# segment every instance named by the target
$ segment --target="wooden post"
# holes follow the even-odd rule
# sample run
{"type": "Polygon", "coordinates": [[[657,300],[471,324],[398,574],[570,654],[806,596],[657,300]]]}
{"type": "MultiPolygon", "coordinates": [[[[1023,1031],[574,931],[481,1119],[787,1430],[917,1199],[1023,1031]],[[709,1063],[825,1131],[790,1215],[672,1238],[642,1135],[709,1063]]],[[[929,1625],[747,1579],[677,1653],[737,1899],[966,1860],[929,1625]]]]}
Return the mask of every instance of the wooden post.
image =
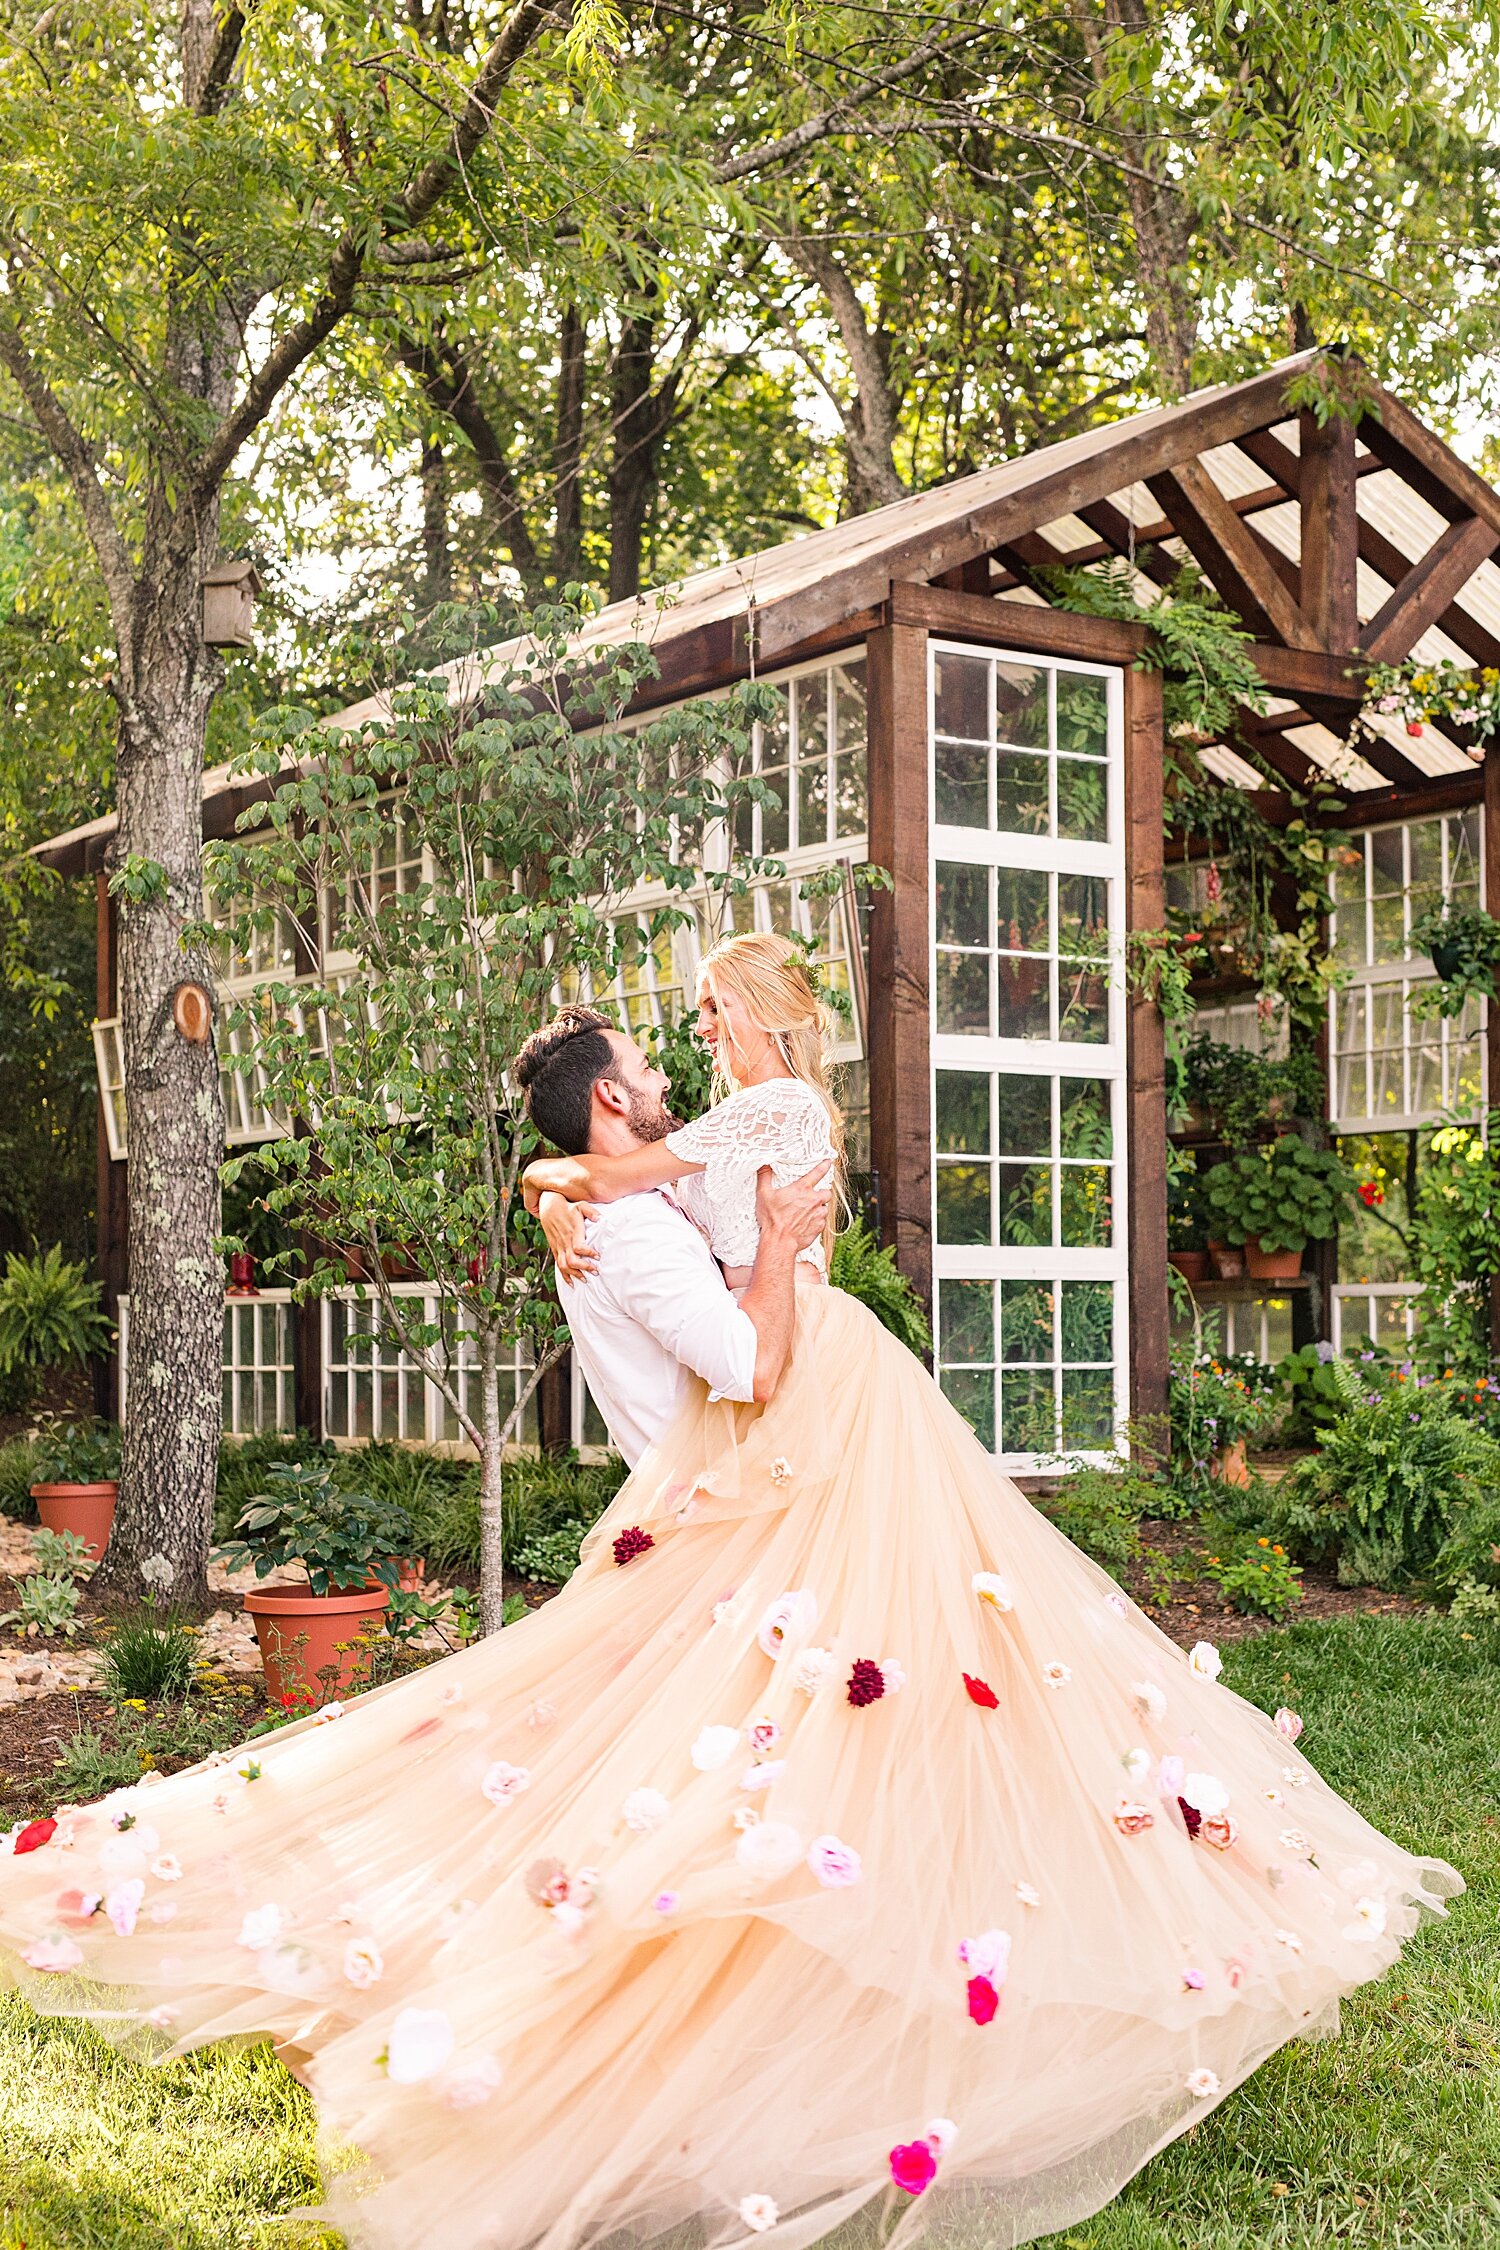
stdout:
{"type": "Polygon", "coordinates": [[[1359,534],[1356,509],[1355,434],[1352,422],[1335,415],[1320,427],[1314,414],[1306,410],[1299,416],[1300,448],[1301,607],[1323,650],[1340,655],[1354,647],[1359,635],[1356,576],[1359,534]]]}
{"type": "MultiPolygon", "coordinates": [[[[1127,999],[1127,1206],[1129,1251],[1130,1399],[1133,1419],[1165,1430],[1170,1360],[1167,1246],[1167,1150],[1164,1029],[1160,1009],[1147,995],[1131,992],[1127,999]]],[[[1166,925],[1164,879],[1164,745],[1161,674],[1132,668],[1124,671],[1126,931],[1162,931],[1166,925]]]]}
{"type": "MultiPolygon", "coordinates": [[[[1500,918],[1500,738],[1491,736],[1486,745],[1483,769],[1483,876],[1486,911],[1500,918]]],[[[1500,1005],[1487,1005],[1486,1054],[1487,1108],[1491,1114],[1500,1109],[1500,1005]]],[[[1491,1281],[1490,1329],[1492,1354],[1500,1359],[1500,1274],[1491,1281]]]]}
{"type": "MultiPolygon", "coordinates": [[[[104,1311],[116,1322],[120,1295],[128,1288],[128,1162],[111,1159],[103,1093],[100,1091],[97,1115],[96,1195],[97,1259],[104,1311]]],[[[100,1020],[111,1020],[118,1012],[117,941],[117,908],[109,894],[107,873],[96,873],[96,1013],[100,1020]]],[[[93,1360],[93,1376],[96,1412],[108,1419],[118,1419],[120,1398],[118,1349],[111,1347],[93,1360]]]]}
{"type": "Polygon", "coordinates": [[[869,934],[870,972],[869,1048],[872,1167],[877,1180],[883,1242],[894,1245],[900,1269],[932,1313],[932,1170],[927,632],[917,625],[885,625],[872,632],[867,643],[869,844],[871,861],[894,877],[894,890],[873,893],[869,934]]]}

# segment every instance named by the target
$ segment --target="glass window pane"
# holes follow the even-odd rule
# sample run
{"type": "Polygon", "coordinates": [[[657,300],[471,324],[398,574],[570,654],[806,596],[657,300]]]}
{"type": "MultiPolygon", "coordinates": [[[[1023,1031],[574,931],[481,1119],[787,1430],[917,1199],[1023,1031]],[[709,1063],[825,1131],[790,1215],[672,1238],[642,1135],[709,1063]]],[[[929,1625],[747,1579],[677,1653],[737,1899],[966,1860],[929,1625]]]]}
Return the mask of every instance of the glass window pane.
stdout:
{"type": "Polygon", "coordinates": [[[991,961],[988,955],[939,952],[937,960],[936,1022],[939,1033],[988,1035],[990,1031],[990,981],[991,961]]]}
{"type": "Polygon", "coordinates": [[[936,1074],[936,1146],[941,1153],[988,1153],[990,1148],[990,1080],[987,1074],[938,1070],[936,1074]]]}
{"type": "Polygon", "coordinates": [[[984,1164],[942,1162],[938,1164],[936,1194],[938,1243],[952,1245],[988,1245],[992,1240],[990,1168],[984,1164]]]}
{"type": "Polygon", "coordinates": [[[1112,1446],[1114,1439],[1113,1375],[1109,1369],[1082,1371],[1064,1370],[1061,1380],[1062,1421],[1061,1442],[1063,1450],[1099,1450],[1112,1446]]]}
{"type": "Polygon", "coordinates": [[[1479,829],[1480,815],[1476,808],[1448,818],[1447,825],[1448,837],[1449,895],[1461,903],[1477,904],[1480,858],[1479,829]],[[1473,899],[1465,899],[1464,893],[1476,893],[1473,899]]]}
{"type": "Polygon", "coordinates": [[[936,935],[938,944],[985,948],[991,943],[989,870],[953,862],[938,862],[936,869],[936,935]]]}
{"type": "Polygon", "coordinates": [[[986,830],[989,824],[988,791],[990,753],[986,748],[940,741],[935,744],[935,818],[938,823],[986,830]]]}
{"type": "Polygon", "coordinates": [[[824,671],[797,683],[798,750],[799,845],[826,843],[828,832],[828,744],[827,711],[828,675],[824,671]]]}
{"type": "Polygon", "coordinates": [[[996,1083],[996,1153],[1005,1156],[1047,1157],[1051,1154],[1052,1138],[1051,1111],[1051,1080],[1047,1076],[1001,1074],[996,1083]]]}
{"type": "Polygon", "coordinates": [[[1054,1357],[1054,1328],[1055,1284],[1050,1281],[1005,1281],[1001,1283],[1000,1337],[1002,1358],[1006,1363],[1027,1362],[1051,1363],[1054,1357]]]}
{"type": "Polygon", "coordinates": [[[1109,989],[1106,977],[1086,967],[1060,963],[1058,1037],[1062,1040],[1098,1044],[1107,1043],[1109,1035],[1109,989]]]}
{"type": "Polygon", "coordinates": [[[1002,1163],[996,1167],[996,1199],[998,1218],[998,1242],[1003,1246],[1049,1246],[1052,1242],[1052,1166],[1002,1163]]]}
{"type": "Polygon", "coordinates": [[[997,1035],[1004,1039],[1047,1039],[1051,1037],[1050,963],[1042,957],[1004,955],[997,964],[997,1035]]]}
{"type": "Polygon", "coordinates": [[[1059,1081],[1060,1154],[1066,1157],[1107,1158],[1113,1154],[1110,1085],[1105,1081],[1065,1078],[1059,1081]]]}
{"type": "Polygon", "coordinates": [[[996,737],[998,742],[1024,748],[1046,749],[1048,745],[1048,669],[1022,664],[997,663],[995,667],[996,737]]]}
{"type": "Polygon", "coordinates": [[[1001,952],[1047,953],[1051,950],[1050,925],[1049,875],[1044,871],[1003,868],[996,869],[996,941],[1001,952]]]}
{"type": "Polygon", "coordinates": [[[1044,756],[1002,748],[996,755],[996,829],[1001,832],[1040,835],[1050,832],[1049,792],[1048,788],[1049,760],[1044,756]]]}
{"type": "Polygon", "coordinates": [[[1375,895],[1371,902],[1372,960],[1376,962],[1393,962],[1401,960],[1405,954],[1405,930],[1403,897],[1401,893],[1375,895]]]}
{"type": "Polygon", "coordinates": [[[866,786],[867,752],[867,725],[864,663],[834,668],[837,833],[841,838],[861,833],[867,825],[866,786]]]}
{"type": "Polygon", "coordinates": [[[1064,1164],[1060,1170],[1061,1242],[1066,1247],[1105,1247],[1112,1241],[1111,1166],[1064,1164]]]}
{"type": "Polygon", "coordinates": [[[935,731],[940,735],[955,736],[975,743],[989,740],[988,707],[988,677],[990,666],[988,659],[943,653],[935,657],[935,731]]]}
{"type": "Polygon", "coordinates": [[[761,851],[770,855],[783,855],[789,847],[790,824],[789,807],[790,782],[787,768],[763,773],[762,779],[775,793],[775,804],[763,803],[760,808],[761,851]]]}
{"type": "Polygon", "coordinates": [[[970,1425],[979,1441],[989,1451],[995,1451],[994,1406],[995,1377],[992,1370],[960,1370],[945,1368],[941,1372],[941,1387],[948,1400],[970,1425]]]}
{"type": "Polygon", "coordinates": [[[1083,1281],[1063,1281],[1059,1286],[1060,1304],[1059,1316],[1061,1356],[1065,1362],[1107,1362],[1113,1359],[1113,1309],[1114,1285],[1109,1282],[1083,1281]]]}
{"type": "Polygon", "coordinates": [[[1058,878],[1058,932],[1057,949],[1060,954],[1100,959],[1108,949],[1108,883],[1104,878],[1062,873],[1058,878]]]}
{"type": "Polygon", "coordinates": [[[1372,831],[1370,837],[1371,888],[1373,893],[1399,892],[1405,888],[1405,867],[1402,831],[1400,827],[1372,831]]]}
{"type": "Polygon", "coordinates": [[[1002,1376],[1000,1450],[1008,1454],[1025,1453],[1049,1455],[1056,1451],[1055,1408],[1051,1369],[1007,1370],[1002,1376]]]}
{"type": "Polygon", "coordinates": [[[1108,704],[1107,681],[1100,677],[1076,673],[1060,667],[1057,673],[1056,698],[1057,749],[1104,759],[1108,749],[1108,704]]]}
{"type": "Polygon", "coordinates": [[[1057,762],[1057,815],[1059,836],[1066,839],[1100,842],[1108,841],[1108,811],[1107,768],[1100,762],[1060,758],[1057,762]]]}
{"type": "Polygon", "coordinates": [[[1345,966],[1363,965],[1366,959],[1365,896],[1365,863],[1363,846],[1362,842],[1353,845],[1341,844],[1334,846],[1334,886],[1337,905],[1334,934],[1335,957],[1345,966]]]}
{"type": "Polygon", "coordinates": [[[942,1363],[963,1362],[992,1364],[994,1359],[994,1283],[986,1280],[943,1280],[939,1286],[939,1356],[942,1363]]]}

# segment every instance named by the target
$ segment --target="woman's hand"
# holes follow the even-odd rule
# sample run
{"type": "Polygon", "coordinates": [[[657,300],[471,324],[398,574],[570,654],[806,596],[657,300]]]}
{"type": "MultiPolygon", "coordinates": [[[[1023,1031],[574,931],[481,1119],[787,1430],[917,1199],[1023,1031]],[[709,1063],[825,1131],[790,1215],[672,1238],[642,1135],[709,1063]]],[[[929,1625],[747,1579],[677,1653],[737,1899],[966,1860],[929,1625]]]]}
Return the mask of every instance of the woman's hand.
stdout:
{"type": "Polygon", "coordinates": [[[599,1206],[586,1202],[571,1202],[559,1194],[548,1191],[540,1195],[537,1213],[555,1262],[558,1277],[571,1282],[585,1282],[598,1265],[598,1253],[586,1238],[586,1221],[599,1216],[599,1206]]]}

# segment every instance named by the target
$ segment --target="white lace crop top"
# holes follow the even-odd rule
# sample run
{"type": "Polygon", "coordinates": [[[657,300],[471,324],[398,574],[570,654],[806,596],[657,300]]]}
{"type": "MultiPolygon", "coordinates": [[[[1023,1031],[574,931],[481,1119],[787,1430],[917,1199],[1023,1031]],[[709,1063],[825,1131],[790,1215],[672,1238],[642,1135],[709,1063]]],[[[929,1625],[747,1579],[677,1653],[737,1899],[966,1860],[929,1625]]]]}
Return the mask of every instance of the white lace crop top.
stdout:
{"type": "MultiPolygon", "coordinates": [[[[725,1267],[748,1267],[754,1263],[759,1241],[756,1202],[758,1169],[770,1165],[777,1185],[785,1186],[835,1155],[829,1117],[820,1096],[800,1079],[779,1077],[738,1091],[693,1122],[668,1134],[667,1145],[682,1160],[705,1167],[702,1173],[679,1181],[675,1192],[705,1230],[714,1255],[725,1267]]],[[[808,1262],[826,1274],[826,1260],[820,1243],[799,1252],[799,1262],[808,1262]]]]}

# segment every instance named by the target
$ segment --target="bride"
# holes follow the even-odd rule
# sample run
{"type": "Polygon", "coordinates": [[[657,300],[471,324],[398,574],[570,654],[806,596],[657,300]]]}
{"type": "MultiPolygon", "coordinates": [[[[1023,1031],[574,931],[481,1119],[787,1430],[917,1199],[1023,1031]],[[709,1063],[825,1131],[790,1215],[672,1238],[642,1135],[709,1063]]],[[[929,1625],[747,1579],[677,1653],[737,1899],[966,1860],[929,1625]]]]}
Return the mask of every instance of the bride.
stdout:
{"type": "MultiPolygon", "coordinates": [[[[564,1593],[517,1628],[237,1756],[17,1831],[0,1869],[0,1953],[39,2007],[85,2013],[162,2057],[221,2036],[271,2036],[314,2090],[327,2131],[363,2161],[338,2171],[325,2213],[358,2245],[554,2250],[595,2243],[808,2246],[825,2236],[1015,2245],[1085,2217],[1289,2038],[1333,2028],[1340,1996],[1384,1972],[1419,1919],[1462,1886],[1445,1864],[1412,1857],[1371,1828],[1299,1755],[1291,1713],[1270,1720],[1219,1684],[1211,1647],[1184,1656],[1004,1478],[919,1364],[856,1301],[828,1285],[812,1245],[787,1369],[768,1404],[712,1398],[701,1380],[618,1493],[564,1593]]],[[[542,1164],[530,1184],[601,1206],[672,1180],[734,1283],[754,1264],[756,1173],[791,1179],[839,1150],[806,970],[781,940],[734,938],[707,959],[700,996],[724,1097],[701,1121],[620,1151],[542,1164]]],[[[551,1207],[575,1295],[594,1286],[589,1253],[551,1207]]]]}

